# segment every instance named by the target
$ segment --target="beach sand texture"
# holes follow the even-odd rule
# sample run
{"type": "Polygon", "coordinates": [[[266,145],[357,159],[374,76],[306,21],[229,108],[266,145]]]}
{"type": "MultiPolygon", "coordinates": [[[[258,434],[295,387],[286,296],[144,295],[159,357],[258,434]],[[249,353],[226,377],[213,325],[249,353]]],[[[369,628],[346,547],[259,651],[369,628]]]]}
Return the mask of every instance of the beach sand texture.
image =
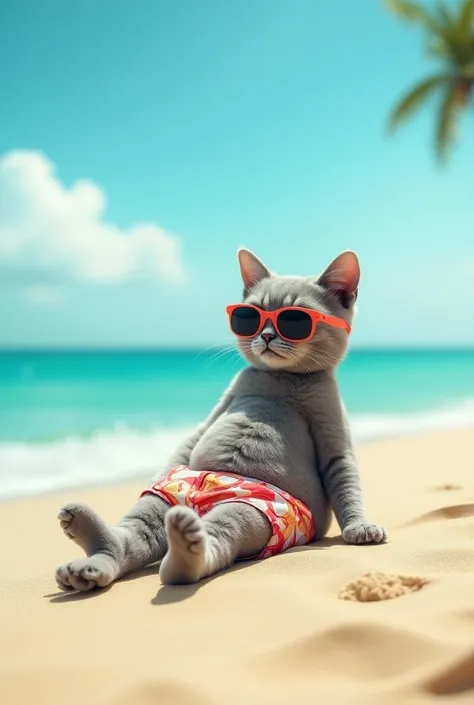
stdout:
{"type": "Polygon", "coordinates": [[[259,563],[248,563],[195,586],[162,587],[155,568],[115,584],[109,590],[81,595],[58,593],[53,577],[54,569],[62,561],[81,555],[80,550],[63,536],[55,517],[63,502],[87,501],[112,522],[129,507],[143,486],[136,484],[75,491],[5,504],[0,507],[0,700],[3,705],[54,704],[80,705],[243,705],[281,705],[324,702],[338,705],[396,703],[461,705],[474,702],[474,429],[394,439],[361,446],[358,451],[369,517],[389,528],[389,544],[382,546],[358,547],[341,545],[335,524],[328,539],[318,545],[297,549],[259,563]]]}

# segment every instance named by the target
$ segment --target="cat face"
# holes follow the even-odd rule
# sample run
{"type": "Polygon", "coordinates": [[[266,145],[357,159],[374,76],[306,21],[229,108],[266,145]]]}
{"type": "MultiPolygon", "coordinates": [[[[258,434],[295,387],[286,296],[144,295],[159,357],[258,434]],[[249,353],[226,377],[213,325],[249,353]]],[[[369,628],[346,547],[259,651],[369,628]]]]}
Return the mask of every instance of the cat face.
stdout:
{"type": "MultiPolygon", "coordinates": [[[[337,316],[351,325],[357,296],[360,273],[358,258],[354,252],[342,252],[321,275],[313,277],[279,276],[274,274],[250,251],[242,249],[237,253],[244,286],[243,303],[251,304],[265,311],[272,311],[287,306],[296,306],[314,310],[326,315],[337,316]]],[[[285,370],[299,373],[334,369],[346,352],[349,334],[344,330],[319,322],[312,337],[304,342],[290,342],[282,338],[271,322],[267,320],[262,330],[251,339],[237,339],[240,352],[251,365],[263,369],[285,370]]]]}

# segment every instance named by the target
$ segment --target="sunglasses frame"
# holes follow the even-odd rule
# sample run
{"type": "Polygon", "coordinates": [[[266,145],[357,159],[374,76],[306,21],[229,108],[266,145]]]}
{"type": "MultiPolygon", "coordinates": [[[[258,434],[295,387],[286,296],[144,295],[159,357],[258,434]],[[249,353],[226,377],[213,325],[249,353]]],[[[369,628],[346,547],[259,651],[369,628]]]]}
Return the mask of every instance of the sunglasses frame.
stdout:
{"type": "Polygon", "coordinates": [[[315,310],[296,306],[286,306],[272,311],[268,311],[251,304],[240,303],[226,306],[226,311],[229,318],[229,323],[232,333],[240,339],[248,339],[253,338],[261,332],[268,321],[270,321],[280,337],[284,340],[292,343],[307,342],[314,334],[318,323],[322,322],[333,327],[345,330],[349,335],[351,331],[351,326],[344,320],[335,316],[324,314],[315,310]],[[312,325],[310,334],[306,337],[301,339],[296,339],[288,338],[281,334],[277,321],[279,314],[287,310],[296,311],[300,311],[306,314],[310,317],[312,325]],[[237,308],[249,308],[258,312],[260,316],[260,322],[256,331],[251,335],[245,336],[236,334],[232,327],[232,315],[237,308]]]}

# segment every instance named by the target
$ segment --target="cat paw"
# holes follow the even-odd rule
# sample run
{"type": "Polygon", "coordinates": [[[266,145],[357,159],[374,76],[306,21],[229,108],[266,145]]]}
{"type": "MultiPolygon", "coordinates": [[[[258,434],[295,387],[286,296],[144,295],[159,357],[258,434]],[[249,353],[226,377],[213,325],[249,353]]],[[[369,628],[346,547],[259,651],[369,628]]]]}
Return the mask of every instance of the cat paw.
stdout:
{"type": "Polygon", "coordinates": [[[104,553],[118,558],[120,554],[120,543],[118,537],[110,527],[98,516],[96,512],[86,505],[70,503],[62,508],[57,517],[64,534],[80,546],[88,556],[104,553]]]}
{"type": "Polygon", "coordinates": [[[205,545],[206,533],[203,523],[199,516],[191,508],[178,506],[171,509],[166,515],[165,524],[168,540],[174,550],[186,553],[198,554],[202,553],[205,545]]]}
{"type": "Polygon", "coordinates": [[[84,516],[87,516],[88,507],[85,505],[72,504],[72,503],[63,507],[58,513],[57,518],[64,533],[67,537],[73,540],[82,536],[84,532],[84,528],[88,529],[88,522],[86,518],[86,527],[84,527],[84,516]]]}
{"type": "Polygon", "coordinates": [[[62,565],[57,569],[55,574],[56,582],[59,588],[64,591],[87,591],[97,588],[103,588],[109,585],[115,579],[117,572],[115,562],[111,557],[103,555],[98,555],[72,561],[62,565]]]}
{"type": "Polygon", "coordinates": [[[207,534],[203,522],[193,509],[183,506],[175,506],[168,511],[165,518],[165,524],[168,546],[168,550],[160,566],[160,577],[163,584],[178,584],[195,582],[201,578],[205,569],[207,544],[207,534]]]}
{"type": "Polygon", "coordinates": [[[385,528],[373,524],[362,522],[356,522],[345,527],[342,533],[343,540],[348,544],[355,544],[359,545],[376,543],[375,544],[385,543],[387,540],[387,534],[385,528]]]}

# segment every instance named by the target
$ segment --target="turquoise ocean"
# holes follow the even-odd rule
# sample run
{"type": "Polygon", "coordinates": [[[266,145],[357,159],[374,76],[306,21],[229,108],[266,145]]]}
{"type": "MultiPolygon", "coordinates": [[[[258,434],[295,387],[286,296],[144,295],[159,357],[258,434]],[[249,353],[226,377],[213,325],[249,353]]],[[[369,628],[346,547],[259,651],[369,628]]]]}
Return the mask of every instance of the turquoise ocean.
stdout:
{"type": "MultiPolygon", "coordinates": [[[[89,484],[98,484],[152,474],[159,469],[177,442],[208,413],[231,378],[244,364],[235,353],[214,350],[0,351],[0,499],[89,484]]],[[[374,350],[353,350],[339,368],[338,378],[355,440],[361,441],[394,435],[447,428],[474,426],[474,351],[374,350]]]]}

